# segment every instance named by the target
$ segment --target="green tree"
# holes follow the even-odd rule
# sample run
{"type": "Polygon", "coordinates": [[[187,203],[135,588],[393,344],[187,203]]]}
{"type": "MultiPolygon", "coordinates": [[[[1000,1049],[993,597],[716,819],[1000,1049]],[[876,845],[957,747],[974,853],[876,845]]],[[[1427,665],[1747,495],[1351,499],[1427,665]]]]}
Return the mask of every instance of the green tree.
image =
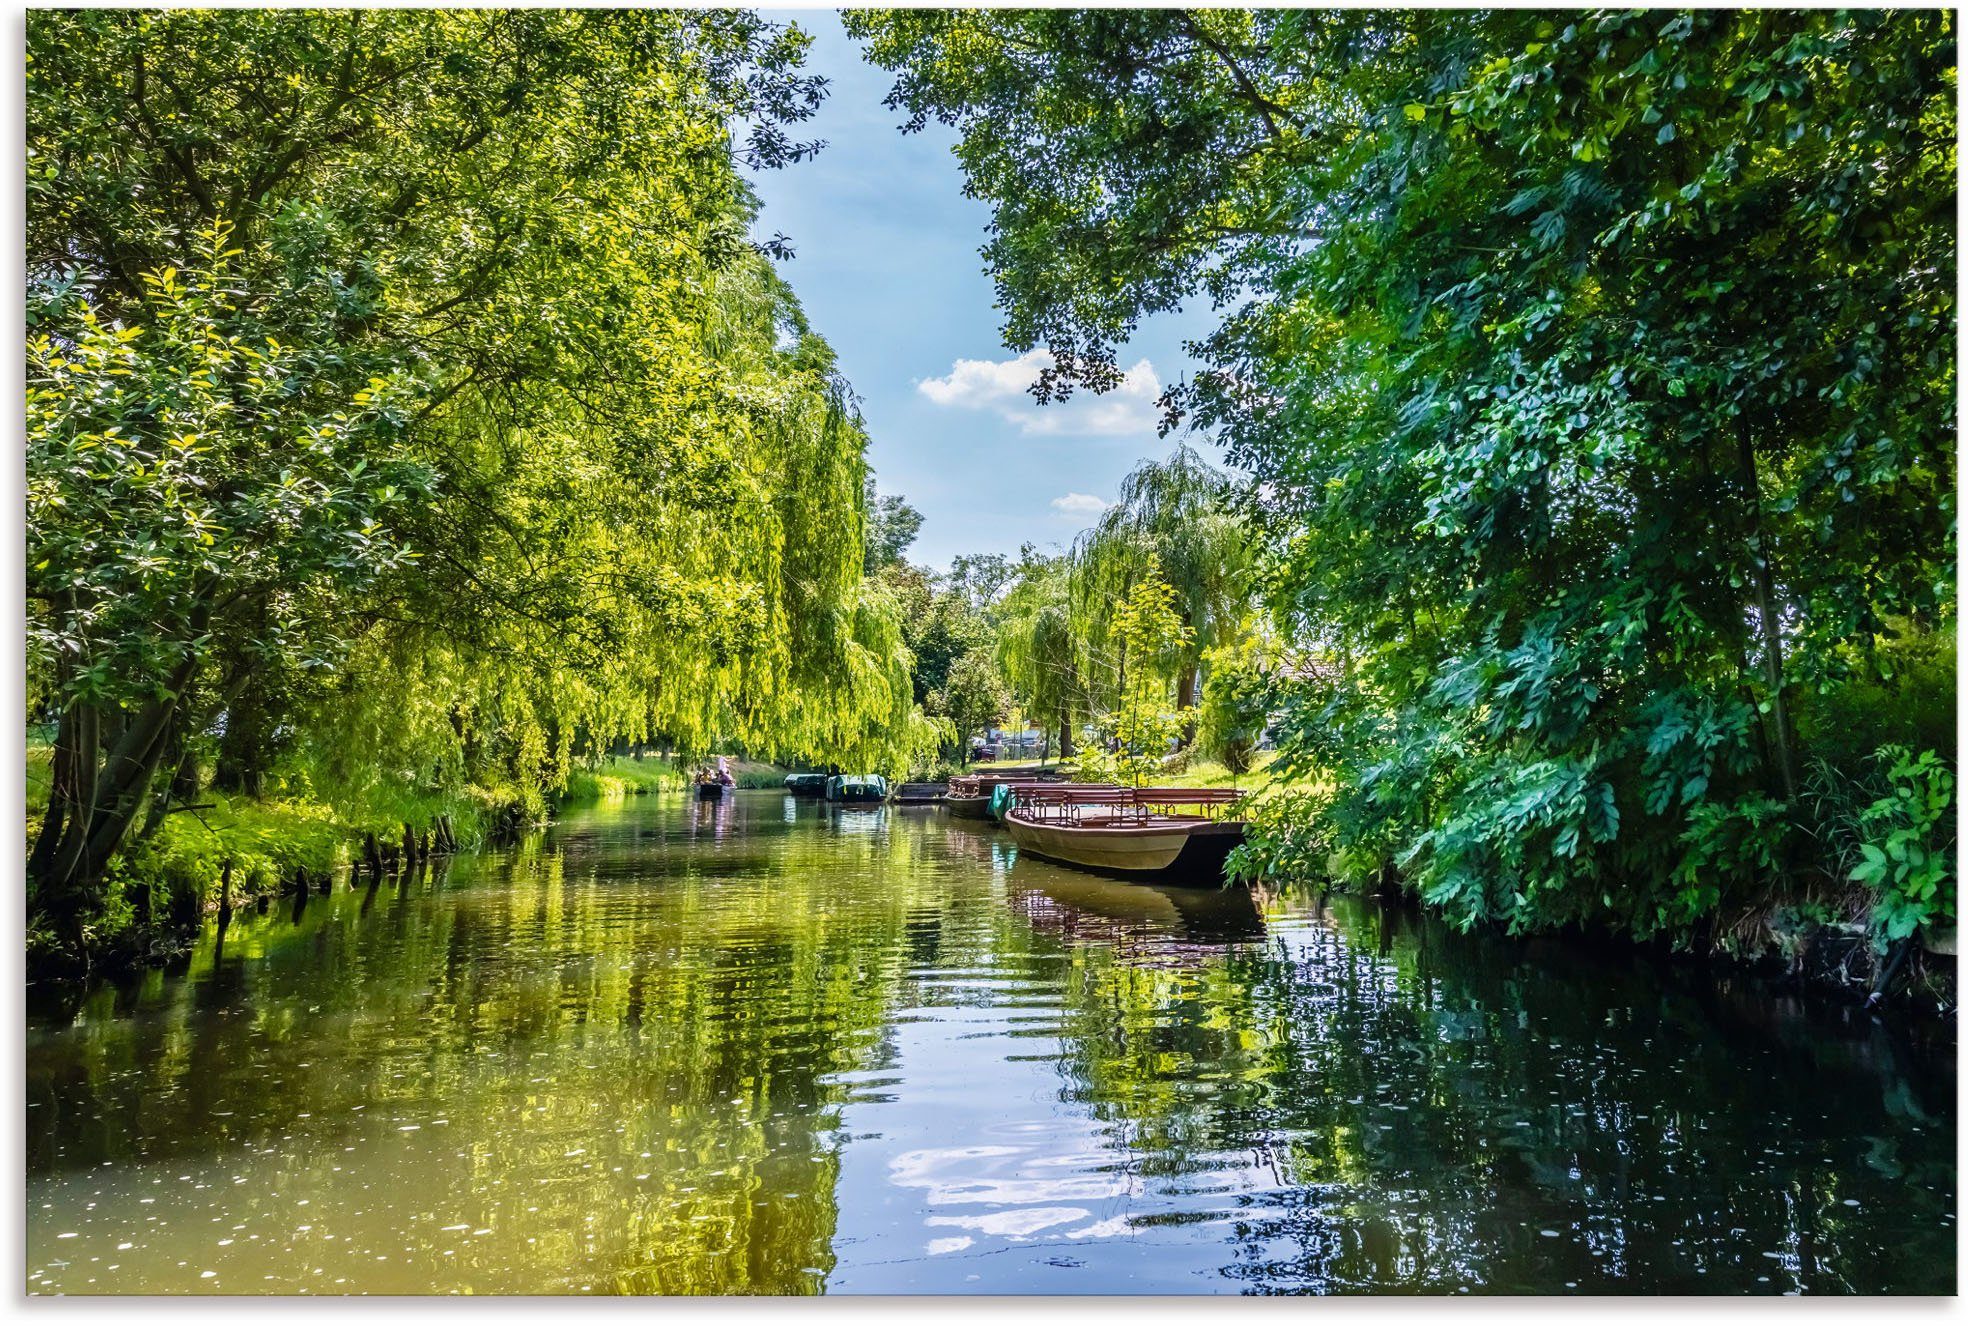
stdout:
{"type": "Polygon", "coordinates": [[[867,514],[866,523],[864,571],[871,576],[884,567],[903,563],[906,550],[914,541],[922,525],[922,515],[898,495],[878,496],[872,475],[865,481],[864,506],[867,514]]]}
{"type": "Polygon", "coordinates": [[[28,538],[29,650],[54,679],[60,715],[49,800],[28,864],[43,909],[65,930],[79,925],[111,856],[144,806],[201,665],[220,638],[249,669],[304,670],[326,666],[344,643],[344,598],[408,562],[411,554],[387,528],[391,511],[429,482],[428,472],[405,459],[400,443],[410,397],[400,384],[363,376],[363,367],[280,340],[267,330],[260,307],[235,292],[229,229],[219,224],[201,233],[195,268],[163,268],[145,280],[146,297],[122,326],[108,323],[73,291],[41,313],[64,334],[36,333],[28,344],[28,538]]]}
{"type": "Polygon", "coordinates": [[[805,35],[739,11],[46,11],[28,25],[31,506],[30,630],[39,689],[62,725],[59,790],[33,852],[35,906],[79,917],[164,765],[192,771],[215,733],[226,778],[251,791],[280,769],[413,786],[467,778],[536,792],[564,780],[575,750],[656,736],[687,751],[719,744],[889,768],[923,736],[896,598],[864,578],[866,432],[832,354],[747,234],[756,208],[737,165],[781,166],[816,150],[788,135],[824,91],[800,66],[805,35]],[[376,715],[384,730],[350,732],[352,714],[376,715]]]}
{"type": "Polygon", "coordinates": [[[1011,698],[995,660],[987,649],[975,645],[957,657],[951,665],[943,686],[932,695],[926,709],[933,714],[947,716],[954,729],[960,762],[968,764],[971,738],[974,734],[1003,717],[1011,704],[1011,698]]]}
{"type": "Polygon", "coordinates": [[[961,595],[976,613],[988,618],[1016,577],[1018,568],[1003,554],[973,554],[954,557],[944,582],[950,590],[961,595]]]}
{"type": "MultiPolygon", "coordinates": [[[[1181,446],[1162,462],[1146,461],[1122,480],[1117,500],[1074,548],[1074,585],[1088,646],[1098,652],[1110,644],[1104,605],[1126,595],[1149,563],[1175,589],[1177,612],[1186,630],[1171,662],[1177,681],[1176,705],[1186,709],[1195,706],[1205,650],[1232,640],[1251,610],[1254,590],[1252,573],[1256,550],[1250,529],[1235,508],[1232,482],[1191,447],[1181,446]]],[[[1184,730],[1183,744],[1193,740],[1194,728],[1184,730]]]]}
{"type": "MultiPolygon", "coordinates": [[[[1048,347],[1058,366],[1041,391],[1112,385],[1114,349],[1140,319],[1202,288],[1230,310],[1197,349],[1208,364],[1168,405],[1219,435],[1263,499],[1273,616],[1320,659],[1286,694],[1285,750],[1292,767],[1332,773],[1340,857],[1373,874],[1394,864],[1452,917],[1529,926],[1584,920],[1683,931],[1724,903],[1747,909],[1809,867],[1807,830],[1826,841],[1803,796],[1806,730],[1837,731],[1842,698],[1885,677],[1892,639],[1953,631],[1955,19],[1944,12],[857,12],[848,22],[897,79],[891,105],[956,127],[970,189],[995,209],[989,259],[1014,348],[1048,347]]],[[[1900,744],[1953,757],[1945,732],[1900,730],[1900,744]]]]}
{"type": "Polygon", "coordinates": [[[1234,642],[1207,650],[1208,681],[1203,691],[1198,722],[1198,741],[1203,752],[1221,761],[1233,775],[1249,772],[1260,739],[1269,721],[1277,688],[1277,665],[1260,642],[1248,634],[1234,642]]]}
{"type": "Polygon", "coordinates": [[[1160,661],[1182,653],[1192,633],[1181,617],[1178,591],[1163,577],[1152,553],[1133,587],[1113,611],[1114,633],[1125,659],[1121,699],[1112,719],[1120,773],[1138,786],[1152,773],[1158,772],[1178,735],[1191,727],[1192,715],[1180,702],[1170,706],[1167,675],[1160,661]]]}
{"type": "Polygon", "coordinates": [[[1043,557],[1027,550],[1014,584],[997,605],[997,659],[1014,693],[1043,726],[1056,726],[1059,758],[1071,758],[1075,752],[1073,736],[1076,722],[1087,713],[1081,677],[1080,644],[1075,634],[1071,590],[1071,563],[1067,557],[1043,557]]]}

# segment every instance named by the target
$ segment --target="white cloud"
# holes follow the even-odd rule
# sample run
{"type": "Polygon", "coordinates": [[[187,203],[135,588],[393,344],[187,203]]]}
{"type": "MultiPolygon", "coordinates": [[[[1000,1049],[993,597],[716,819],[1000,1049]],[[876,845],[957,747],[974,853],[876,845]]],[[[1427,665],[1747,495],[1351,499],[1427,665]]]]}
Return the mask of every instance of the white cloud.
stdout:
{"type": "Polygon", "coordinates": [[[1107,501],[1093,495],[1076,492],[1070,492],[1062,496],[1052,499],[1050,504],[1055,510],[1069,515],[1082,516],[1097,516],[1110,505],[1107,501]]]}
{"type": "Polygon", "coordinates": [[[1036,349],[1006,361],[958,359],[947,376],[918,380],[917,391],[941,407],[992,411],[1030,436],[1119,436],[1152,434],[1160,418],[1156,403],[1163,387],[1151,362],[1144,357],[1126,371],[1123,381],[1110,391],[1098,395],[1080,388],[1068,400],[1041,406],[1026,391],[1052,362],[1049,352],[1036,349]]]}

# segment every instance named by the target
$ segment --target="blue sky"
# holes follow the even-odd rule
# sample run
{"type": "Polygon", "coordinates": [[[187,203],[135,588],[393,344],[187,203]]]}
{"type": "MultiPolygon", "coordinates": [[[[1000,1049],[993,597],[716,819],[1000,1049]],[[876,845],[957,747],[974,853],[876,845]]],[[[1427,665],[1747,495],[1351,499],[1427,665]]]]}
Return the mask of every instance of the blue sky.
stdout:
{"type": "Polygon", "coordinates": [[[904,116],[881,106],[892,80],[865,62],[831,10],[765,11],[814,35],[808,67],[832,80],[828,101],[798,136],[825,139],[829,146],[813,161],[751,175],[762,202],[757,234],[785,233],[798,256],[780,265],[816,328],[834,347],[861,401],[871,439],[870,458],[883,493],[900,493],[926,517],[909,560],[941,570],[961,552],[1016,553],[1022,542],[1064,546],[1114,497],[1120,478],[1144,458],[1165,456],[1175,442],[1155,437],[1153,401],[1161,385],[1194,370],[1180,343],[1208,329],[1208,306],[1146,322],[1120,361],[1131,369],[1127,386],[1097,398],[1083,393],[1062,405],[1040,406],[1022,391],[1037,371],[1002,345],[993,288],[980,256],[990,209],[962,195],[963,175],[951,150],[955,134],[933,123],[920,134],[904,135],[895,127],[904,116]]]}

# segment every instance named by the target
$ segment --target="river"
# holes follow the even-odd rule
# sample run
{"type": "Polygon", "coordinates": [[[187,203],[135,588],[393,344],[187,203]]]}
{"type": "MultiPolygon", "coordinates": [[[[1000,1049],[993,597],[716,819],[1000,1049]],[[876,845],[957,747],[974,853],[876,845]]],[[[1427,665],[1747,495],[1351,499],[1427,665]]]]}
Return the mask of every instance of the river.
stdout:
{"type": "Polygon", "coordinates": [[[579,812],[518,847],[236,918],[222,940],[211,928],[186,968],[85,991],[33,991],[27,1035],[27,1289],[34,1293],[642,1293],[1953,1292],[1955,1270],[1955,1083],[1952,1027],[1894,1020],[1620,952],[1457,935],[1406,910],[1365,901],[1143,888],[1018,858],[1006,835],[926,808],[847,809],[749,791],[717,805],[656,796],[579,812]]]}

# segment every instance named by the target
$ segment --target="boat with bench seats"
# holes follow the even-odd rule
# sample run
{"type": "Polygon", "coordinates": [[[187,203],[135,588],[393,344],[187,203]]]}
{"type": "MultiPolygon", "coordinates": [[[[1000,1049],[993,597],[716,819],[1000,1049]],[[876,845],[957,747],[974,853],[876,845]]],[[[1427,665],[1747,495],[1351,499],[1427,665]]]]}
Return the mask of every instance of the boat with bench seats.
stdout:
{"type": "Polygon", "coordinates": [[[1109,788],[1054,784],[1021,791],[1003,820],[1020,850],[1055,862],[1124,877],[1214,886],[1224,883],[1224,859],[1244,840],[1245,821],[1229,817],[1229,808],[1244,798],[1242,791],[1225,788],[1109,788]]]}
{"type": "Polygon", "coordinates": [[[1063,785],[1063,774],[1035,775],[1029,771],[1015,774],[978,774],[960,775],[952,778],[942,800],[953,816],[984,821],[995,819],[992,802],[998,786],[1009,786],[1015,789],[1063,785]]]}

